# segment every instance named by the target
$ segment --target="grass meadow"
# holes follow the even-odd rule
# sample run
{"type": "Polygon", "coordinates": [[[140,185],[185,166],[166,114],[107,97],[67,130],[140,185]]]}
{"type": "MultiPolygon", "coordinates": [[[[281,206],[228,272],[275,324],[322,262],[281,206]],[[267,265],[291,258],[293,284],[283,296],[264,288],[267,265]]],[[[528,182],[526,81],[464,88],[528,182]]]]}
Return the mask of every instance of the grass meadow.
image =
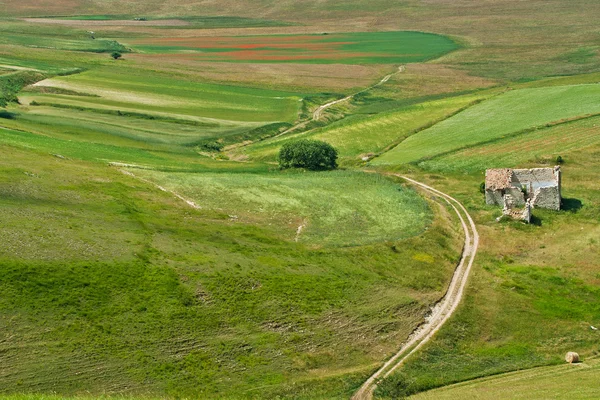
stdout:
{"type": "Polygon", "coordinates": [[[598,1],[501,0],[490,2],[305,1],[223,0],[198,7],[187,1],[120,1],[117,16],[112,2],[24,0],[7,4],[0,11],[0,85],[3,90],[18,75],[30,83],[0,115],[0,397],[11,399],[104,398],[347,399],[405,340],[445,291],[462,247],[461,230],[450,208],[396,180],[361,171],[366,159],[381,172],[400,171],[458,198],[475,218],[482,241],[463,304],[434,339],[377,390],[377,398],[397,398],[422,392],[415,398],[492,397],[508,387],[515,398],[585,398],[596,387],[599,326],[600,191],[598,187],[600,63],[596,42],[598,1]],[[487,167],[528,167],[552,165],[559,154],[563,159],[563,211],[534,210],[533,224],[494,221],[502,211],[485,204],[479,189],[487,167]],[[343,170],[319,173],[277,170],[273,165],[280,144],[300,136],[326,140],[339,149],[343,170]],[[311,115],[318,105],[372,88],[333,108],[304,132],[272,137],[311,115]],[[559,366],[566,351],[578,351],[586,362],[582,368],[559,366]],[[405,62],[402,72],[373,87],[405,62]],[[110,51],[122,51],[123,60],[111,60],[110,51]],[[175,192],[199,205],[191,208],[175,192]],[[464,381],[468,383],[432,391],[428,390],[464,381]]]}
{"type": "MultiPolygon", "coordinates": [[[[87,393],[171,397],[202,396],[232,398],[253,397],[255,392],[271,397],[344,398],[359,384],[364,374],[422,319],[423,311],[442,294],[460,249],[453,221],[437,217],[424,233],[400,240],[379,241],[368,246],[317,249],[285,239],[265,226],[232,222],[225,212],[214,209],[194,210],[173,196],[100,163],[60,158],[43,152],[1,144],[0,200],[2,204],[0,254],[3,273],[0,279],[1,325],[12,332],[0,344],[5,364],[0,387],[2,393],[29,392],[80,395],[87,393]]],[[[449,212],[432,204],[441,216],[449,212]]]]}
{"type": "Polygon", "coordinates": [[[291,173],[273,172],[266,174],[218,173],[214,174],[164,173],[145,170],[140,171],[130,170],[135,174],[150,180],[168,189],[183,195],[205,209],[223,213],[236,223],[262,226],[284,239],[318,246],[338,246],[361,245],[407,238],[422,233],[431,220],[431,214],[425,202],[414,191],[399,186],[378,175],[351,172],[291,173]]]}
{"type": "Polygon", "coordinates": [[[597,101],[597,97],[600,92],[600,84],[557,86],[541,88],[513,90],[500,95],[468,109],[430,128],[408,138],[388,153],[374,161],[373,165],[398,164],[415,162],[477,144],[490,141],[528,129],[571,118],[600,112],[600,105],[597,101]]]}
{"type": "MultiPolygon", "coordinates": [[[[598,293],[600,282],[596,262],[600,249],[598,242],[600,214],[599,191],[595,183],[600,147],[593,139],[595,117],[493,142],[489,148],[495,166],[533,167],[553,164],[555,155],[543,149],[560,149],[560,153],[567,161],[562,165],[563,177],[562,186],[563,210],[556,212],[534,209],[533,224],[527,225],[517,222],[496,223],[494,219],[502,213],[498,208],[485,205],[477,189],[484,178],[483,160],[477,154],[477,147],[470,153],[464,152],[460,163],[457,158],[440,159],[436,171],[422,170],[415,166],[408,167],[412,173],[444,190],[451,190],[475,215],[481,240],[476,269],[465,298],[457,313],[418,357],[409,360],[401,371],[379,387],[377,397],[393,398],[480,377],[537,366],[563,363],[566,351],[577,351],[585,359],[600,353],[597,331],[591,328],[600,322],[600,305],[598,293]],[[543,134],[537,149],[527,155],[525,137],[532,137],[533,142],[543,134]],[[505,145],[512,147],[518,138],[524,147],[505,152],[495,151],[505,145]],[[592,139],[577,138],[578,131],[592,133],[592,139]],[[536,160],[536,150],[540,153],[547,161],[536,160]]],[[[543,383],[531,377],[531,398],[546,398],[543,383]]],[[[574,396],[589,393],[583,383],[581,390],[574,388],[574,396]]],[[[427,168],[434,167],[427,162],[418,165],[427,168]]],[[[516,398],[528,395],[524,392],[515,394],[516,398]]]]}

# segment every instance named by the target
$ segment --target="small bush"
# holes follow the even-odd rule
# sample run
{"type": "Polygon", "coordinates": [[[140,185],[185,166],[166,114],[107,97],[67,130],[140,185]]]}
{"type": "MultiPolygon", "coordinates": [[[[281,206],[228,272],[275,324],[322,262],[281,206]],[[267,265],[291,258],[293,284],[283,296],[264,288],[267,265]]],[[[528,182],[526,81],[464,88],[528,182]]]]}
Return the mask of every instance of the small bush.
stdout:
{"type": "Polygon", "coordinates": [[[123,55],[119,52],[114,51],[116,52],[111,53],[111,57],[116,60],[121,58],[122,56],[123,55]]]}
{"type": "Polygon", "coordinates": [[[564,160],[561,155],[557,156],[556,161],[555,159],[556,163],[556,164],[560,165],[564,163],[564,160]]]}
{"type": "Polygon", "coordinates": [[[198,147],[202,150],[204,151],[215,152],[219,152],[223,149],[224,145],[221,143],[217,141],[210,140],[206,140],[198,143],[198,147]]]}
{"type": "Polygon", "coordinates": [[[279,165],[282,169],[295,167],[296,168],[305,168],[309,170],[331,170],[337,168],[337,150],[327,143],[322,141],[306,139],[299,140],[286,143],[281,147],[279,154],[279,165]]]}

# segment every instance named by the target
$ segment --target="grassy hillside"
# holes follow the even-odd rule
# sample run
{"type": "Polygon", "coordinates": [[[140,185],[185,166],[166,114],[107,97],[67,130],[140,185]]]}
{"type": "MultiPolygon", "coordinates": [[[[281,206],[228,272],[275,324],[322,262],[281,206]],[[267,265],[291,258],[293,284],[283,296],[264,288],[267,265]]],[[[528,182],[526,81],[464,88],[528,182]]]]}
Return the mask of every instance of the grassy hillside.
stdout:
{"type": "MultiPolygon", "coordinates": [[[[598,353],[598,333],[589,326],[600,326],[599,276],[600,194],[598,187],[600,60],[597,38],[600,3],[591,0],[397,1],[230,1],[194,3],[180,0],[112,3],[98,0],[25,0],[3,4],[0,11],[0,87],[10,89],[11,103],[0,111],[0,359],[0,394],[16,399],[53,397],[346,399],[396,350],[444,293],[463,243],[451,209],[397,181],[359,170],[368,158],[380,172],[399,171],[457,197],[475,218],[482,242],[463,304],[436,337],[376,391],[377,397],[393,398],[508,371],[561,363],[566,351],[575,349],[587,359],[598,353]],[[494,221],[501,211],[485,204],[479,190],[485,167],[532,167],[553,165],[558,155],[563,156],[563,211],[534,210],[533,224],[494,221]],[[343,170],[323,173],[278,171],[272,164],[281,143],[299,136],[325,140],[339,148],[343,170]],[[319,105],[359,92],[358,96],[329,110],[304,130],[272,138],[293,124],[308,119],[319,105]],[[116,49],[125,55],[117,62],[108,54],[116,49]],[[13,76],[32,78],[14,85],[13,76]]],[[[565,374],[552,388],[560,395],[573,380],[587,386],[571,395],[585,395],[597,376],[594,361],[580,375],[560,366],[470,383],[421,396],[489,396],[481,387],[499,388],[515,379],[511,394],[545,396],[550,376],[565,374]]]]}
{"type": "Polygon", "coordinates": [[[56,88],[94,95],[73,97],[56,94],[30,94],[21,98],[26,103],[33,101],[48,104],[65,104],[78,107],[119,109],[125,111],[134,111],[176,116],[192,116],[210,119],[257,122],[282,121],[293,122],[296,118],[300,105],[299,101],[301,96],[291,93],[230,86],[195,83],[158,73],[148,73],[138,77],[135,70],[130,68],[107,67],[75,75],[53,78],[39,84],[44,87],[56,88]]]}
{"type": "Polygon", "coordinates": [[[251,397],[256,389],[263,395],[308,398],[346,397],[361,380],[363,368],[368,370],[421,320],[423,311],[441,294],[457,256],[458,244],[453,239],[454,225],[439,217],[423,235],[360,247],[315,250],[279,237],[267,228],[233,222],[223,210],[194,210],[175,197],[99,163],[84,162],[2,145],[0,195],[1,208],[0,257],[4,272],[0,280],[1,324],[11,329],[0,344],[6,364],[0,377],[0,392],[56,392],[66,395],[93,393],[169,396],[216,396],[228,398],[251,397]]]}
{"type": "Polygon", "coordinates": [[[358,161],[363,157],[375,154],[419,131],[428,127],[479,100],[485,96],[469,95],[454,98],[425,102],[410,106],[403,107],[399,110],[391,112],[385,112],[375,115],[357,115],[312,131],[268,140],[237,150],[237,152],[256,160],[274,161],[283,142],[291,138],[308,137],[328,142],[338,149],[340,157],[344,160],[358,161]]]}
{"type": "MultiPolygon", "coordinates": [[[[560,363],[567,351],[577,351],[585,357],[598,354],[598,333],[589,327],[597,325],[600,319],[599,284],[596,261],[600,250],[598,244],[600,209],[597,175],[599,145],[595,141],[597,117],[591,117],[494,141],[409,167],[412,173],[444,190],[453,190],[456,196],[467,204],[475,215],[481,237],[481,242],[476,269],[464,302],[457,314],[423,350],[418,356],[410,359],[401,371],[379,386],[378,397],[392,398],[487,375],[537,366],[560,363]],[[557,153],[568,160],[562,167],[563,208],[559,213],[534,208],[532,225],[524,225],[519,222],[496,223],[494,218],[500,215],[499,207],[485,206],[478,189],[487,166],[537,167],[554,165],[557,153]],[[435,174],[418,167],[436,169],[435,174]]],[[[532,399],[541,391],[543,380],[536,382],[532,377],[532,399]]]]}

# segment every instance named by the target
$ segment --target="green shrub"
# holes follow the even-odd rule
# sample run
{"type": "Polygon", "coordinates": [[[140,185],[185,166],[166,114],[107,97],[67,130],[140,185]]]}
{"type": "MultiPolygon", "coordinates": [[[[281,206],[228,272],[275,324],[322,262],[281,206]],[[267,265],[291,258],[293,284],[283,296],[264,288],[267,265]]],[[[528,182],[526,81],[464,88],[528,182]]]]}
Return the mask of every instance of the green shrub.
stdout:
{"type": "Polygon", "coordinates": [[[337,168],[337,150],[327,143],[319,140],[303,139],[286,143],[281,148],[279,154],[279,165],[282,169],[295,167],[296,168],[305,168],[309,170],[331,170],[337,168]]]}
{"type": "Polygon", "coordinates": [[[5,107],[12,102],[18,102],[17,94],[22,88],[26,86],[42,80],[46,78],[46,76],[40,73],[28,71],[24,71],[20,72],[8,74],[0,77],[0,107],[5,107]]]}

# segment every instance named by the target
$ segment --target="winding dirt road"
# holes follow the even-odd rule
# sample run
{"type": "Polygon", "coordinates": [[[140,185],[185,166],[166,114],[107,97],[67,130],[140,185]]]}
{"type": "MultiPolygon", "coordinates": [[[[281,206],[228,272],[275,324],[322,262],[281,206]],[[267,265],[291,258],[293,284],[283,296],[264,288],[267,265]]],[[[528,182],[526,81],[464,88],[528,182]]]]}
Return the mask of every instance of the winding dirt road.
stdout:
{"type": "Polygon", "coordinates": [[[454,210],[459,218],[465,235],[465,241],[460,261],[454,272],[451,282],[445,295],[432,309],[424,324],[416,329],[402,346],[399,351],[371,376],[367,380],[353,396],[351,400],[369,400],[373,398],[373,393],[379,381],[389,376],[413,354],[432,338],[435,334],[452,315],[462,300],[463,295],[479,244],[479,236],[473,220],[463,205],[452,197],[427,185],[404,176],[396,175],[421,188],[444,199],[454,210]]]}
{"type": "Polygon", "coordinates": [[[365,92],[381,85],[385,83],[395,75],[401,73],[405,71],[405,65],[399,66],[397,71],[387,75],[382,78],[379,82],[360,91],[347,96],[341,99],[336,100],[322,105],[317,108],[313,113],[311,118],[305,121],[301,122],[278,134],[272,137],[276,138],[284,135],[307,126],[310,122],[319,120],[327,109],[335,105],[343,102],[348,101],[357,95],[365,92]]]}
{"type": "Polygon", "coordinates": [[[365,92],[381,85],[385,83],[393,76],[404,71],[406,66],[401,65],[396,72],[389,74],[384,77],[377,83],[362,90],[351,95],[345,97],[341,99],[330,102],[320,106],[313,112],[312,120],[315,121],[320,119],[324,111],[334,105],[347,101],[351,99],[357,95],[365,92]]]}

